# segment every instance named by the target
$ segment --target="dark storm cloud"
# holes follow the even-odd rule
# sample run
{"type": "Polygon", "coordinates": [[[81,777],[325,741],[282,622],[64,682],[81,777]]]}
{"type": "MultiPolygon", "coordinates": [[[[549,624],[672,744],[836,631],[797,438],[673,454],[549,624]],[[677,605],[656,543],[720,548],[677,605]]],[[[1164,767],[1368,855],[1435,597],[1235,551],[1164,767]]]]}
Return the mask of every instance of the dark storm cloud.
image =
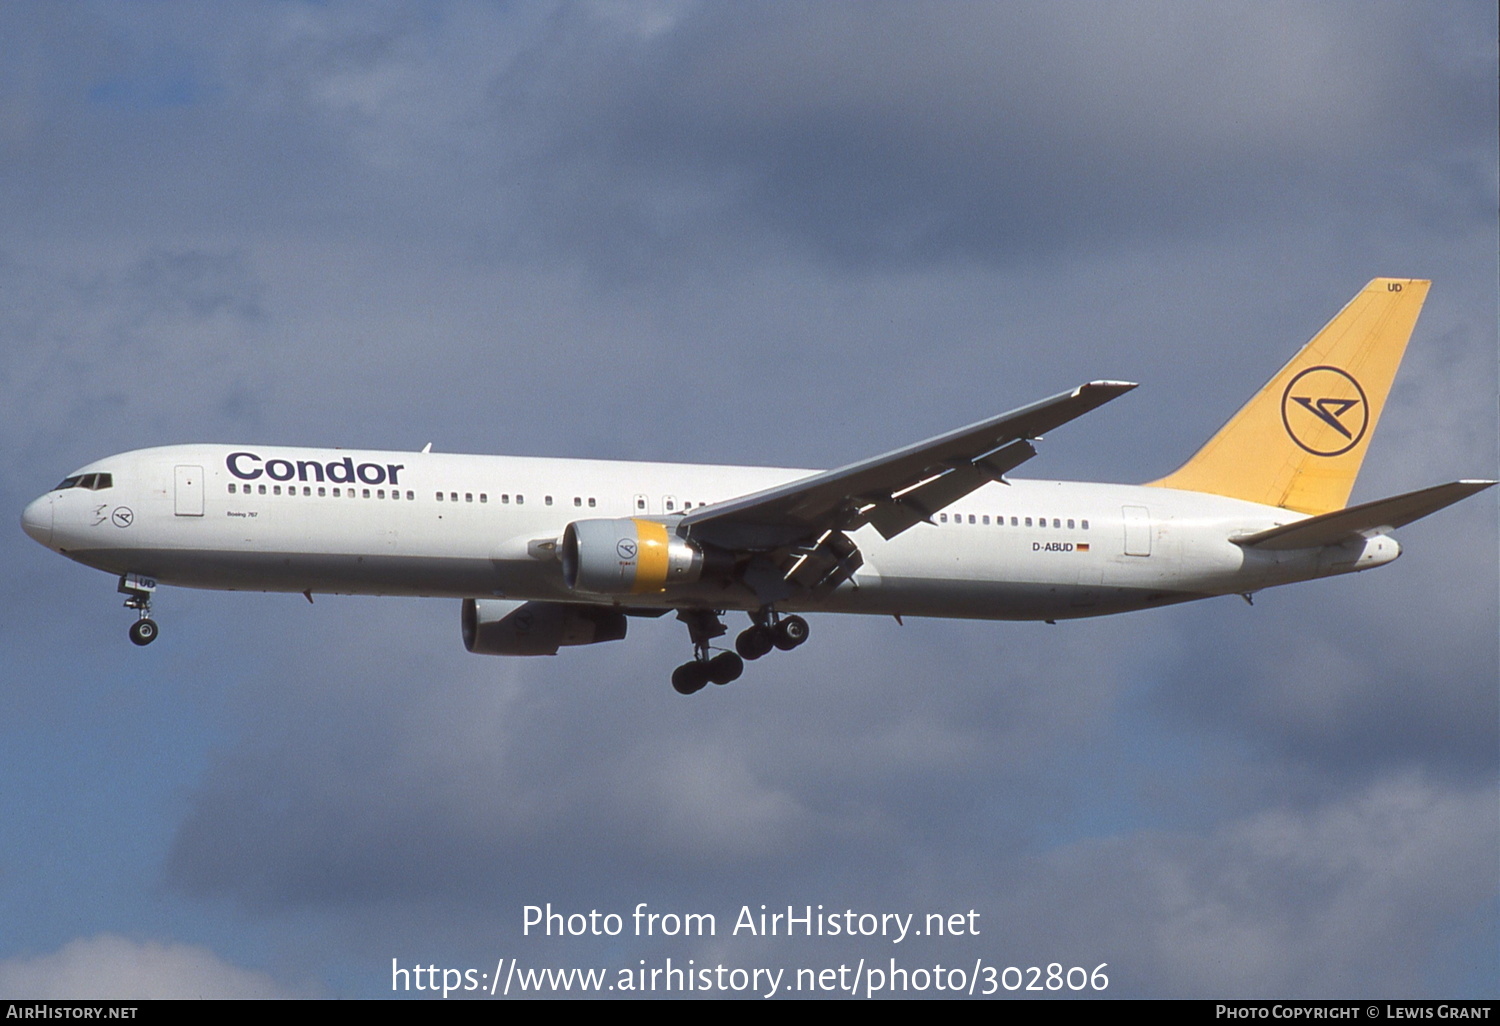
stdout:
{"type": "MultiPolygon", "coordinates": [[[[1431,45],[1446,30],[1405,5],[1384,5],[1370,18],[1318,4],[1196,5],[1142,3],[1105,5],[854,5],[694,6],[668,29],[643,38],[617,32],[576,7],[557,17],[553,37],[503,74],[496,102],[502,117],[538,136],[548,175],[532,184],[543,193],[542,211],[577,239],[606,233],[617,247],[665,247],[689,226],[755,233],[767,226],[843,263],[917,262],[954,255],[1006,260],[1082,242],[1116,244],[1135,236],[1214,234],[1249,217],[1289,221],[1350,193],[1410,188],[1419,174],[1429,189],[1436,151],[1456,190],[1481,198],[1488,189],[1472,133],[1494,119],[1494,99],[1483,61],[1455,62],[1431,45]]],[[[1469,12],[1472,31],[1483,31],[1479,12],[1469,12]]]]}
{"type": "MultiPolygon", "coordinates": [[[[27,439],[21,461],[11,461],[0,474],[38,474],[50,480],[65,468],[45,461],[60,458],[70,467],[104,454],[92,450],[101,432],[123,446],[150,444],[161,437],[192,430],[191,423],[217,418],[212,411],[261,383],[264,373],[253,356],[262,326],[263,287],[244,250],[191,248],[150,249],[118,264],[98,257],[84,259],[30,258],[0,251],[0,281],[8,300],[0,310],[0,331],[9,342],[0,349],[0,421],[13,439],[27,439]],[[80,436],[90,439],[85,448],[71,445],[80,436]]],[[[35,478],[13,483],[24,492],[45,487],[35,478]]]]}
{"type": "MultiPolygon", "coordinates": [[[[860,861],[916,858],[922,844],[967,851],[976,836],[970,828],[948,838],[953,822],[989,804],[979,795],[951,790],[954,781],[977,773],[1008,777],[1017,807],[1038,801],[1053,788],[1039,768],[1063,739],[1096,735],[1129,663],[1105,657],[1120,630],[1107,622],[1081,628],[1096,643],[1070,647],[1061,636],[994,659],[991,689],[954,685],[969,660],[1000,651],[1001,638],[958,640],[942,629],[905,631],[922,684],[882,662],[884,646],[861,652],[853,624],[829,624],[829,648],[799,663],[767,664],[740,696],[716,690],[717,706],[681,703],[656,680],[673,655],[677,624],[635,624],[631,648],[579,653],[569,664],[443,658],[435,674],[391,675],[378,669],[387,658],[412,659],[393,650],[353,658],[364,684],[288,694],[277,687],[264,694],[268,707],[302,706],[289,722],[279,712],[257,729],[200,793],[174,845],[172,876],[183,887],[277,908],[335,901],[376,904],[463,895],[485,909],[572,887],[570,876],[624,898],[644,888],[708,895],[726,871],[744,888],[818,878],[833,853],[861,851],[860,861]],[[593,879],[598,858],[608,856],[616,882],[593,879]],[[786,860],[807,860],[807,869],[788,877],[786,860]]],[[[299,647],[298,663],[269,669],[268,680],[351,673],[350,652],[339,652],[322,671],[304,668],[311,655],[299,647]]]]}
{"type": "Polygon", "coordinates": [[[1491,517],[1455,518],[1454,530],[1473,525],[1475,542],[1462,565],[1446,565],[1442,556],[1429,549],[1402,562],[1432,559],[1433,566],[1390,571],[1410,573],[1399,595],[1374,580],[1328,581],[1316,594],[1273,592],[1259,596],[1254,614],[1238,615],[1225,609],[1190,613],[1215,640],[1193,656],[1203,670],[1172,680],[1157,698],[1163,712],[1231,737],[1248,739],[1318,768],[1320,787],[1346,787],[1349,779],[1414,765],[1472,782],[1491,779],[1500,742],[1493,715],[1494,683],[1500,670],[1487,628],[1498,618],[1494,598],[1474,568],[1496,558],[1484,530],[1491,517]],[[1208,616],[1230,617],[1231,629],[1208,623],[1208,616]],[[1412,609],[1414,594],[1423,608],[1412,609]]]}

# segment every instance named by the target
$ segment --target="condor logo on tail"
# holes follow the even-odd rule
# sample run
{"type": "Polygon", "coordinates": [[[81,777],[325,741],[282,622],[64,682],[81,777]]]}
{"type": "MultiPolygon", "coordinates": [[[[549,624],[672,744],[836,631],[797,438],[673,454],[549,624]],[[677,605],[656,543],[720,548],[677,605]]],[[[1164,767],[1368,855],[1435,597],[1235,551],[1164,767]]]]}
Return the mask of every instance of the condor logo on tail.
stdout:
{"type": "Polygon", "coordinates": [[[1329,457],[1341,455],[1355,447],[1363,437],[1369,425],[1369,406],[1364,391],[1356,379],[1341,369],[1325,365],[1308,368],[1295,376],[1284,391],[1281,406],[1282,421],[1289,436],[1300,448],[1314,455],[1329,457]]]}

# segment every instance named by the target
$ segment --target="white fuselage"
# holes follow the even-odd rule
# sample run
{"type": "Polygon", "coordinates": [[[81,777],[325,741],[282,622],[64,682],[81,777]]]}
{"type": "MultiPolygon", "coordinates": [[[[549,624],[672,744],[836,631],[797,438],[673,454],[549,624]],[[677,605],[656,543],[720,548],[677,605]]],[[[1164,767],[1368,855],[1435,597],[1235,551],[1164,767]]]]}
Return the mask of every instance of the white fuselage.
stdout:
{"type": "MultiPolygon", "coordinates": [[[[569,590],[555,554],[557,540],[573,520],[636,517],[672,522],[684,512],[808,476],[813,470],[256,446],[188,445],[134,451],[95,462],[72,475],[109,474],[109,487],[55,489],[28,506],[22,524],[36,540],[84,564],[116,574],[138,573],[168,584],[217,589],[612,603],[637,608],[756,609],[757,598],[744,586],[710,581],[615,599],[569,590]]],[[[1232,539],[1303,518],[1287,510],[1201,493],[1142,486],[1018,480],[984,487],[888,542],[868,526],[851,534],[865,559],[855,576],[821,599],[781,603],[785,609],[991,619],[1052,619],[1099,615],[1265,587],[1381,565],[1400,553],[1394,540],[1382,534],[1338,547],[1274,551],[1240,547],[1232,539]]]]}

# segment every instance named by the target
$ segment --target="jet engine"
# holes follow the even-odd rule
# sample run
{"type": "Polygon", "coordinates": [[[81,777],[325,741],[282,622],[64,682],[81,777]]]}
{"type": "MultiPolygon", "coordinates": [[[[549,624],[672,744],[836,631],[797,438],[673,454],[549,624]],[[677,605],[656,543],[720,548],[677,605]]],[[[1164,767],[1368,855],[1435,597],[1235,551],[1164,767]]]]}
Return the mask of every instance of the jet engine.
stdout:
{"type": "Polygon", "coordinates": [[[528,602],[488,599],[464,599],[461,621],[464,645],[470,653],[519,656],[555,655],[560,647],[584,645],[624,639],[627,631],[626,615],[618,610],[600,606],[534,601],[528,602]]]}
{"type": "Polygon", "coordinates": [[[565,583],[570,589],[599,595],[622,595],[659,593],[672,585],[697,582],[703,574],[707,556],[702,548],[670,532],[666,525],[650,520],[622,518],[577,521],[568,525],[563,536],[560,553],[565,583]]]}

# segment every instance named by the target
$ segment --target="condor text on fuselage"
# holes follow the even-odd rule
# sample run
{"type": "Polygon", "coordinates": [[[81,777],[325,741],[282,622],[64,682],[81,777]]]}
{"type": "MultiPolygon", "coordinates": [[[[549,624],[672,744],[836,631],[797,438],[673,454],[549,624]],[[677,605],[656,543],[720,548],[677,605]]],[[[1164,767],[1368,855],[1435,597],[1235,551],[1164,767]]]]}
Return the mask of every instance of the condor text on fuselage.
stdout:
{"type": "Polygon", "coordinates": [[[242,481],[253,481],[263,478],[274,482],[309,481],[349,484],[361,483],[366,485],[399,484],[399,472],[405,468],[404,464],[354,463],[353,458],[347,457],[322,463],[311,460],[264,459],[255,452],[231,452],[226,458],[225,465],[230,475],[242,481]]]}

